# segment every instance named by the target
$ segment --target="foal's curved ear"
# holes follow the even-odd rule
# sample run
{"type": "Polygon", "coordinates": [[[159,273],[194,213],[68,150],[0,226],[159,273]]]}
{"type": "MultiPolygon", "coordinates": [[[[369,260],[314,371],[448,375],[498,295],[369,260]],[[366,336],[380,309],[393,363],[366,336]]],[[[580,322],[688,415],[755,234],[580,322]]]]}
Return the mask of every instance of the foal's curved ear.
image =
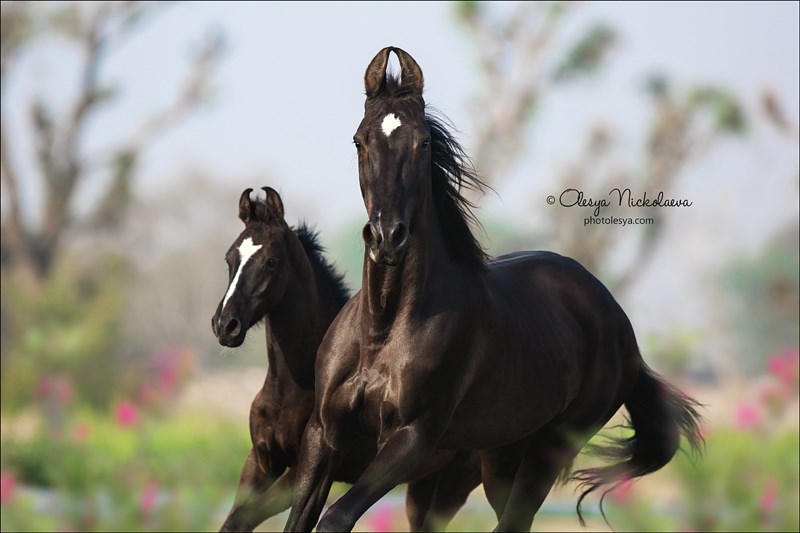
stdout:
{"type": "Polygon", "coordinates": [[[280,196],[277,191],[267,186],[265,186],[261,188],[266,192],[266,202],[272,213],[276,215],[279,220],[283,220],[284,216],[284,207],[280,196]]]}
{"type": "Polygon", "coordinates": [[[250,193],[254,189],[250,188],[245,189],[240,197],[239,204],[239,216],[240,220],[246,224],[251,220],[253,213],[252,206],[250,198],[250,193]]]}
{"type": "Polygon", "coordinates": [[[393,50],[399,61],[401,72],[401,87],[407,90],[414,96],[422,96],[423,91],[424,81],[422,70],[412,56],[407,53],[403,50],[395,47],[393,50]]]}
{"type": "Polygon", "coordinates": [[[365,87],[367,99],[377,96],[386,86],[386,70],[390,53],[394,47],[385,47],[373,58],[366,70],[365,75],[365,87]]]}

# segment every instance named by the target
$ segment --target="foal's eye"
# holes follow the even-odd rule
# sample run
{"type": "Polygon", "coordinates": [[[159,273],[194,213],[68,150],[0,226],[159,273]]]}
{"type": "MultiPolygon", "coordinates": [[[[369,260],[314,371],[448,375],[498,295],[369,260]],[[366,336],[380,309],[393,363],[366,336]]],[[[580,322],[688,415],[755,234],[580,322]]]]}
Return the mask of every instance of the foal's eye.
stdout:
{"type": "Polygon", "coordinates": [[[268,268],[273,269],[277,266],[278,262],[278,259],[276,258],[270,258],[267,262],[266,264],[268,268]]]}
{"type": "Polygon", "coordinates": [[[360,141],[354,139],[353,142],[357,150],[360,150],[362,146],[361,142],[358,142],[360,141]]]}

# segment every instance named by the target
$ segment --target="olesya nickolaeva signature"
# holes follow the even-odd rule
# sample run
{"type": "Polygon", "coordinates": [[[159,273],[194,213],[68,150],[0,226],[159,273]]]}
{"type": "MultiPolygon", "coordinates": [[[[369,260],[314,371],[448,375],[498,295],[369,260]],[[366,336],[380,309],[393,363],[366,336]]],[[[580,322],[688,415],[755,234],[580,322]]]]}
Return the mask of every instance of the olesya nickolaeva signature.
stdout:
{"type": "MultiPolygon", "coordinates": [[[[682,207],[690,207],[694,203],[686,199],[665,197],[663,191],[650,198],[646,191],[640,196],[634,196],[630,188],[621,189],[615,188],[608,192],[608,198],[594,199],[586,197],[582,191],[572,188],[564,190],[558,198],[559,204],[564,207],[592,207],[594,216],[599,216],[601,208],[617,205],[620,207],[641,208],[682,207]]],[[[547,203],[551,203],[550,197],[547,203]]]]}

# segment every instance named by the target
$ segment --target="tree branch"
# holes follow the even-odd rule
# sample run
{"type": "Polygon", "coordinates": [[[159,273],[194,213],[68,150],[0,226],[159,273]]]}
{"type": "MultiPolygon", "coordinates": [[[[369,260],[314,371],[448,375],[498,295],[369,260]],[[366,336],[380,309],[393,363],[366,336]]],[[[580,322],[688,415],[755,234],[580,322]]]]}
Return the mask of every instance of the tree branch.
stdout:
{"type": "Polygon", "coordinates": [[[11,27],[10,19],[29,21],[29,26],[63,33],[69,38],[77,41],[83,53],[84,62],[79,73],[78,93],[61,121],[52,119],[43,100],[36,100],[31,108],[33,144],[36,148],[36,166],[44,186],[43,220],[28,232],[25,228],[23,208],[19,196],[21,183],[8,157],[10,148],[4,134],[3,145],[3,185],[8,195],[9,217],[7,229],[9,242],[23,243],[27,254],[36,265],[39,279],[46,276],[60,248],[60,242],[67,228],[73,227],[71,201],[77,189],[98,163],[105,167],[100,171],[110,176],[106,193],[96,210],[110,227],[130,199],[130,188],[138,155],[160,134],[186,116],[203,97],[207,80],[217,57],[221,41],[217,40],[202,50],[195,60],[180,92],[172,105],[146,119],[138,131],[105,158],[82,154],[80,144],[91,115],[109,100],[110,92],[101,87],[100,75],[109,50],[130,35],[151,8],[151,3],[130,1],[102,3],[96,8],[74,3],[46,15],[36,12],[38,19],[15,3],[10,7],[3,3],[2,66],[4,87],[7,77],[6,70],[20,49],[30,43],[33,31],[18,25],[11,27]],[[40,19],[47,21],[34,26],[33,21],[40,19]]]}
{"type": "Polygon", "coordinates": [[[11,231],[8,235],[12,240],[12,246],[18,248],[24,240],[24,228],[21,214],[19,188],[18,189],[19,179],[17,173],[10,158],[10,151],[7,144],[8,138],[4,121],[0,118],[0,166],[2,178],[5,185],[5,193],[3,196],[8,203],[9,210],[8,231],[11,231]]]}

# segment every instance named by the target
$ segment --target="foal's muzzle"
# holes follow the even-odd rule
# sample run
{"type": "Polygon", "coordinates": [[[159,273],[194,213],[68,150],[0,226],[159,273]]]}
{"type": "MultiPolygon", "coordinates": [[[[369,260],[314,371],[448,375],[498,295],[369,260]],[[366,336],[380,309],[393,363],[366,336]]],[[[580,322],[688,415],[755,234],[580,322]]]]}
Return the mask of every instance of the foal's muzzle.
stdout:
{"type": "Polygon", "coordinates": [[[379,264],[396,265],[402,261],[408,242],[409,234],[406,225],[400,221],[390,222],[383,221],[379,218],[372,218],[365,225],[362,231],[362,236],[368,248],[370,257],[372,261],[379,264]]]}
{"type": "Polygon", "coordinates": [[[217,338],[219,343],[224,346],[234,348],[239,346],[243,343],[246,333],[246,329],[237,317],[227,316],[220,316],[216,313],[212,318],[212,330],[217,338]]]}

